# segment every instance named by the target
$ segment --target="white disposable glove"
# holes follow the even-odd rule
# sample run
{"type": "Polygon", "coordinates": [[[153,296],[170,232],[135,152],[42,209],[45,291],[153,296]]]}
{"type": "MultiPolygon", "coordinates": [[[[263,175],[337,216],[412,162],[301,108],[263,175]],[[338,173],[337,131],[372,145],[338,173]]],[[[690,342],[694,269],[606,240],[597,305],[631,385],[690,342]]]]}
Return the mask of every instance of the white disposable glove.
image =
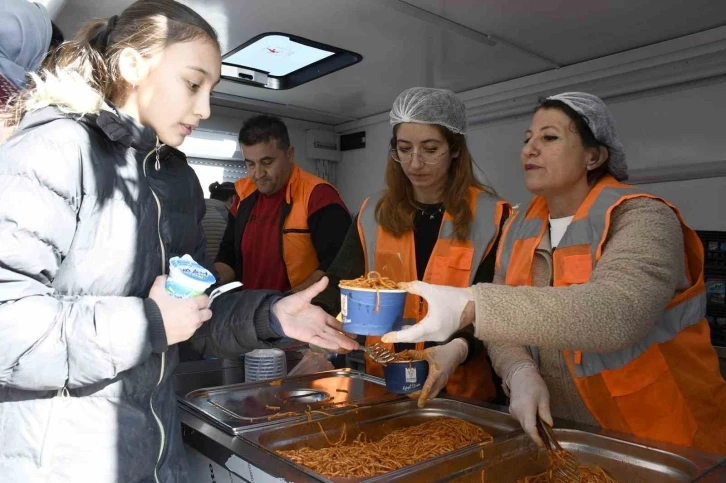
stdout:
{"type": "Polygon", "coordinates": [[[416,359],[423,359],[428,361],[429,365],[429,373],[422,390],[408,396],[418,400],[418,407],[423,408],[426,401],[435,398],[446,385],[449,379],[459,365],[466,360],[468,353],[468,345],[465,339],[461,338],[456,338],[447,344],[433,347],[420,351],[411,351],[408,353],[416,359]]]}
{"type": "Polygon", "coordinates": [[[531,365],[516,368],[509,378],[510,398],[510,414],[518,420],[524,430],[539,447],[544,446],[536,427],[536,419],[538,415],[543,421],[551,426],[553,425],[552,417],[550,411],[550,395],[547,387],[537,368],[531,365]]]}
{"type": "Polygon", "coordinates": [[[274,315],[278,318],[285,336],[303,342],[315,345],[324,349],[334,352],[340,351],[341,349],[350,351],[359,349],[359,344],[354,340],[344,335],[342,331],[342,326],[340,322],[320,308],[311,304],[312,299],[325,289],[328,283],[328,277],[323,278],[304,290],[281,299],[274,304],[271,309],[274,315]]]}
{"type": "Polygon", "coordinates": [[[409,293],[422,296],[428,304],[427,316],[418,323],[414,325],[396,332],[390,332],[384,335],[382,339],[384,343],[407,343],[431,341],[445,341],[464,325],[462,315],[467,304],[473,300],[473,292],[468,288],[460,288],[437,285],[416,281],[402,285],[409,293]]]}

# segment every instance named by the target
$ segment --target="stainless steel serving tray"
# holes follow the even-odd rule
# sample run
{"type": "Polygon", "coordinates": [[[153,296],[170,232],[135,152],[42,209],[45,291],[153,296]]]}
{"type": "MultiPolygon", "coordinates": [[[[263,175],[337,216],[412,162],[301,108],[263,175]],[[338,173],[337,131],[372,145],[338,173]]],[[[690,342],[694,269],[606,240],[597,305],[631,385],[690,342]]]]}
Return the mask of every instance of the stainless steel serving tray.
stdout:
{"type": "MultiPolygon", "coordinates": [[[[683,448],[670,447],[666,450],[574,429],[555,429],[556,436],[563,448],[575,454],[582,464],[595,464],[600,466],[612,477],[620,483],[678,483],[695,481],[721,462],[722,458],[683,448]]],[[[410,472],[398,481],[407,482],[436,481],[462,483],[515,483],[521,478],[538,474],[546,470],[548,459],[545,450],[538,450],[527,435],[521,434],[494,445],[461,453],[436,465],[428,464],[410,472]]]]}
{"type": "Polygon", "coordinates": [[[197,389],[179,398],[180,402],[228,432],[235,435],[250,429],[278,424],[284,422],[307,420],[306,411],[312,410],[311,417],[315,418],[326,417],[320,411],[330,414],[339,414],[357,407],[370,405],[403,398],[402,396],[388,393],[382,379],[345,369],[285,378],[274,381],[265,381],[197,389]]]}
{"type": "MultiPolygon", "coordinates": [[[[395,430],[420,424],[432,418],[443,417],[459,418],[480,426],[494,437],[496,441],[521,431],[517,422],[507,414],[497,411],[452,400],[436,399],[428,402],[425,408],[418,408],[415,400],[403,400],[362,408],[339,415],[329,417],[319,421],[331,441],[339,440],[345,423],[349,440],[354,439],[360,432],[364,432],[369,439],[376,440],[395,430]]],[[[424,462],[371,478],[328,479],[292,462],[277,454],[276,451],[298,449],[305,447],[320,448],[329,446],[317,422],[302,422],[302,423],[258,429],[246,432],[240,436],[253,444],[277,456],[282,461],[322,481],[348,481],[352,482],[373,481],[392,481],[424,462]]],[[[428,460],[428,462],[442,461],[466,449],[428,460]]]]}

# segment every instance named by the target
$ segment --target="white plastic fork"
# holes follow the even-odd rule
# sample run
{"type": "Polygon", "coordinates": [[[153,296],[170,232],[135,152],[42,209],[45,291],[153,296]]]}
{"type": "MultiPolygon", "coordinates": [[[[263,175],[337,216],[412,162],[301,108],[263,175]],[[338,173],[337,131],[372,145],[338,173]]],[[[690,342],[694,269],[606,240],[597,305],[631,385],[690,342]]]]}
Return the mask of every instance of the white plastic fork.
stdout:
{"type": "Polygon", "coordinates": [[[242,282],[236,281],[235,282],[231,282],[215,289],[210,293],[207,308],[211,308],[213,301],[219,296],[231,290],[233,290],[242,286],[242,282]]]}

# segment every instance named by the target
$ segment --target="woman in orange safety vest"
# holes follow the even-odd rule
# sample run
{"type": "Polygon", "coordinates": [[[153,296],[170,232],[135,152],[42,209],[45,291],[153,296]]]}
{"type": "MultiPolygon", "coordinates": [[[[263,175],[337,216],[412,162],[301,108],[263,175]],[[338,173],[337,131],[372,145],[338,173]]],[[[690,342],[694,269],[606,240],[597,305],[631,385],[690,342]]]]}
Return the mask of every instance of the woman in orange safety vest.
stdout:
{"type": "Polygon", "coordinates": [[[551,423],[552,416],[714,453],[726,455],[726,389],[705,317],[704,250],[696,233],[686,225],[678,210],[668,202],[622,182],[628,178],[623,148],[617,137],[610,112],[597,96],[576,92],[549,97],[538,107],[526,135],[521,157],[527,189],[536,195],[526,210],[515,213],[506,225],[498,251],[494,284],[480,284],[468,290],[414,284],[409,290],[426,298],[431,316],[412,329],[386,335],[383,340],[408,342],[439,338],[473,322],[477,337],[486,340],[491,359],[511,396],[510,411],[536,441],[536,415],[551,423]]]}
{"type": "MultiPolygon", "coordinates": [[[[413,88],[405,91],[396,98],[390,115],[393,132],[387,164],[384,190],[366,199],[336,259],[326,273],[331,282],[326,290],[313,301],[332,314],[340,311],[339,280],[356,278],[375,270],[396,281],[422,280],[434,284],[467,287],[473,283],[489,282],[493,279],[496,250],[503,224],[510,213],[510,206],[476,179],[466,141],[466,111],[463,102],[451,91],[426,88],[413,88]]],[[[434,396],[446,386],[446,394],[484,401],[495,401],[499,384],[495,381],[485,348],[470,328],[442,341],[446,344],[388,345],[393,350],[418,349],[430,363],[430,375],[419,396],[420,403],[434,396]]],[[[404,317],[418,321],[425,315],[426,309],[421,298],[411,295],[406,300],[404,317]]],[[[366,357],[366,372],[382,377],[382,366],[366,357]]],[[[379,337],[368,336],[365,344],[381,343],[379,337]]]]}

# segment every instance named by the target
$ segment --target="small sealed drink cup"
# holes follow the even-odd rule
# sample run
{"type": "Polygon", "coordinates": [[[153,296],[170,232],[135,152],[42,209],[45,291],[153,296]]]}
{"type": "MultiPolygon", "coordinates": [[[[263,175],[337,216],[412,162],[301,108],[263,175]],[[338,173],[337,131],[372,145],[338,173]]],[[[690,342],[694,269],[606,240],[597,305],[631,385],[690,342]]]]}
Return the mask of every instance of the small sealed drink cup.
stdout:
{"type": "Polygon", "coordinates": [[[182,257],[174,257],[170,259],[169,266],[169,274],[165,286],[167,293],[176,298],[189,298],[201,295],[212,285],[216,282],[214,275],[202,266],[193,260],[191,256],[187,254],[182,257]]]}

